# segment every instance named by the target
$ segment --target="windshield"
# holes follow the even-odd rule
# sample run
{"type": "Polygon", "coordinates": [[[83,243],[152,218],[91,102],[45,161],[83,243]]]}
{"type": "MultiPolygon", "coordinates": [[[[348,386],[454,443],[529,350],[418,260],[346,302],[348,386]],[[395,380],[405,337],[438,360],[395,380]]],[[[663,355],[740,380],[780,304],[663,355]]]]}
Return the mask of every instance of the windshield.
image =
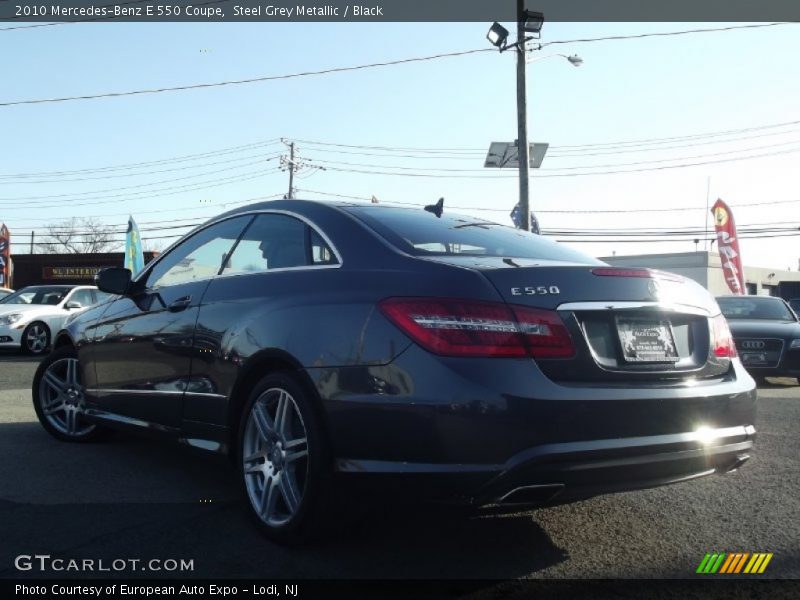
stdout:
{"type": "Polygon", "coordinates": [[[717,300],[722,312],[727,319],[750,319],[792,321],[796,320],[793,314],[781,299],[768,297],[746,297],[732,297],[718,298],[717,300]]]}
{"type": "Polygon", "coordinates": [[[69,288],[57,287],[34,286],[24,288],[2,299],[2,304],[48,305],[56,305],[60,303],[69,291],[69,288]]]}
{"type": "Polygon", "coordinates": [[[587,264],[603,264],[598,260],[537,235],[510,227],[468,216],[443,214],[440,218],[421,209],[412,209],[384,207],[358,206],[347,208],[387,240],[402,251],[418,256],[483,256],[525,258],[587,264]]]}

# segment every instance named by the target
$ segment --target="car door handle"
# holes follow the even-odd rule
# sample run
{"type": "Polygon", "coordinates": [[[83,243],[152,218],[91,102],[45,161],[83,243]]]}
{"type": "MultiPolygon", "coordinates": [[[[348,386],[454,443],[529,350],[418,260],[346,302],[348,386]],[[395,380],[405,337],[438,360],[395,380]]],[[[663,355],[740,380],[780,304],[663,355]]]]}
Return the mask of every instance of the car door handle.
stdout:
{"type": "Polygon", "coordinates": [[[190,305],[192,298],[190,295],[175,299],[168,307],[169,312],[177,312],[181,311],[185,309],[190,305]]]}

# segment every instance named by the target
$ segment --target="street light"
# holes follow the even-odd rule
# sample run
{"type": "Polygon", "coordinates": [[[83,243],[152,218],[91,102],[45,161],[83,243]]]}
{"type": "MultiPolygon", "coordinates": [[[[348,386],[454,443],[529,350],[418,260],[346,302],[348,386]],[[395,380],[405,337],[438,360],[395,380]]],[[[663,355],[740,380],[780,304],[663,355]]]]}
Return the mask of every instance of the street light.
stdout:
{"type": "Polygon", "coordinates": [[[486,38],[502,52],[510,48],[515,48],[517,52],[517,110],[518,132],[517,139],[519,170],[519,205],[521,224],[521,229],[530,231],[529,178],[529,151],[527,131],[526,80],[526,41],[539,37],[544,20],[543,14],[535,11],[530,11],[525,8],[525,0],[517,0],[516,4],[517,26],[517,41],[511,45],[507,44],[508,31],[496,22],[491,26],[486,38]]]}
{"type": "Polygon", "coordinates": [[[486,36],[490,43],[499,48],[504,49],[510,32],[504,27],[495,21],[486,36]]]}
{"type": "Polygon", "coordinates": [[[556,57],[560,57],[564,58],[571,63],[574,67],[580,67],[583,63],[583,59],[579,56],[575,54],[571,55],[568,55],[556,53],[540,57],[532,58],[528,58],[526,62],[529,64],[540,61],[546,59],[556,57]]]}
{"type": "Polygon", "coordinates": [[[517,0],[517,42],[508,45],[509,31],[497,22],[493,23],[486,37],[501,52],[512,48],[517,50],[517,116],[518,130],[517,141],[519,172],[519,209],[522,230],[530,230],[529,173],[529,150],[527,130],[526,64],[555,56],[566,58],[574,66],[579,67],[584,61],[577,55],[554,54],[526,61],[526,44],[530,39],[539,39],[545,16],[540,12],[525,9],[525,0],[517,0]]]}
{"type": "Polygon", "coordinates": [[[536,38],[538,39],[540,33],[544,22],[544,17],[542,13],[528,10],[522,10],[522,22],[524,31],[536,34],[536,38]]]}

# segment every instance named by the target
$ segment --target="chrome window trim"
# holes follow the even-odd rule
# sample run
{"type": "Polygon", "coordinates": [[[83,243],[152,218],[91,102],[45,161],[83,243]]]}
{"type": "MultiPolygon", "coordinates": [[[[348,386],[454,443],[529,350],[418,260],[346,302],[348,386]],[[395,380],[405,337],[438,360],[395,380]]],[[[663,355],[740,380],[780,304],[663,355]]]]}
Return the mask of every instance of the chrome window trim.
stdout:
{"type": "Polygon", "coordinates": [[[615,301],[605,302],[568,302],[557,306],[556,310],[571,311],[594,311],[617,310],[638,310],[663,311],[697,315],[707,317],[712,317],[711,313],[707,310],[703,308],[691,305],[677,303],[645,302],[615,301]]]}
{"type": "MultiPolygon", "coordinates": [[[[262,214],[275,214],[288,216],[298,219],[315,231],[329,247],[337,260],[337,264],[309,265],[294,267],[289,267],[242,273],[233,273],[229,274],[219,273],[211,276],[179,283],[171,285],[183,285],[187,283],[193,283],[213,280],[218,278],[273,273],[291,271],[302,271],[322,269],[336,269],[342,267],[343,261],[338,249],[324,231],[319,228],[315,223],[306,217],[297,213],[283,209],[259,209],[250,211],[239,213],[216,219],[203,225],[191,232],[191,236],[197,235],[212,226],[230,219],[246,216],[256,216],[262,214]]],[[[182,237],[165,250],[151,263],[135,277],[134,282],[138,282],[140,278],[145,277],[169,254],[176,245],[185,241],[189,237],[182,237]]],[[[173,286],[162,286],[158,288],[147,288],[152,290],[159,289],[166,289],[173,286]]]]}

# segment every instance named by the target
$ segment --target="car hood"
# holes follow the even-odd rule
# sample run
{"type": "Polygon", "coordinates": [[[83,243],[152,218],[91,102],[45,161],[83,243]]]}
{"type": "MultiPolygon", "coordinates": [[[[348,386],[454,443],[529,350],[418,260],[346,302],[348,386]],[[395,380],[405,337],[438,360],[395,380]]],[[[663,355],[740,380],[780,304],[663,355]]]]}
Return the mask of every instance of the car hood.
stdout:
{"type": "Polygon", "coordinates": [[[739,337],[765,337],[788,338],[800,338],[800,323],[788,321],[754,320],[745,320],[729,319],[728,322],[734,338],[739,337]]]}
{"type": "Polygon", "coordinates": [[[52,314],[56,315],[60,314],[65,310],[55,305],[36,305],[14,304],[0,304],[0,316],[7,314],[12,314],[17,313],[27,315],[43,315],[52,314]]]}

